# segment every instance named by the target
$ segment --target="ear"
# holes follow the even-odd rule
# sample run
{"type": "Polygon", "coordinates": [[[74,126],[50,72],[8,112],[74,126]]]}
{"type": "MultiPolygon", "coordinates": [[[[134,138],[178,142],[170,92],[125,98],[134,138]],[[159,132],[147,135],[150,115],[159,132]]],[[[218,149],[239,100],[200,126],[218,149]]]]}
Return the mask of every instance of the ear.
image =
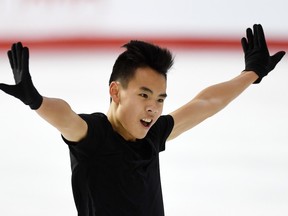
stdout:
{"type": "Polygon", "coordinates": [[[117,105],[119,102],[120,98],[119,94],[120,96],[119,92],[120,88],[119,84],[120,85],[118,82],[114,81],[112,82],[111,83],[109,87],[109,90],[110,96],[113,102],[115,102],[117,105]]]}

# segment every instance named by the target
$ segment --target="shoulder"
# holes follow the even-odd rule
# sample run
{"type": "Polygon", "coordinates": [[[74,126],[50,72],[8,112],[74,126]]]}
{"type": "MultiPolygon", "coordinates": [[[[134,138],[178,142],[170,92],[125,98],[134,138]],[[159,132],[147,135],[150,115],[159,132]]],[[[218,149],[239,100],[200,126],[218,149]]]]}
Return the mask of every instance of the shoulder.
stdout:
{"type": "Polygon", "coordinates": [[[95,119],[94,120],[96,119],[103,120],[107,119],[107,116],[104,114],[100,112],[97,112],[93,113],[89,113],[91,114],[83,113],[79,114],[80,117],[85,120],[91,120],[95,119]]]}
{"type": "Polygon", "coordinates": [[[172,116],[170,115],[161,115],[156,122],[152,127],[149,132],[149,134],[153,136],[154,135],[159,138],[165,141],[170,134],[174,126],[174,120],[172,116]]]}
{"type": "Polygon", "coordinates": [[[82,113],[78,115],[87,123],[88,127],[97,126],[97,125],[103,127],[104,125],[108,125],[109,123],[107,116],[105,114],[99,112],[88,114],[86,114],[82,113]]]}
{"type": "Polygon", "coordinates": [[[174,123],[174,119],[173,119],[172,115],[162,115],[162,117],[161,115],[153,126],[154,127],[173,127],[174,123]]]}
{"type": "Polygon", "coordinates": [[[80,113],[82,114],[77,114],[86,122],[87,126],[87,130],[86,134],[84,138],[77,142],[72,142],[65,139],[63,140],[68,144],[75,145],[77,144],[89,142],[94,139],[102,137],[108,130],[106,130],[110,127],[111,127],[106,115],[102,113],[90,113],[92,114],[80,113]]]}

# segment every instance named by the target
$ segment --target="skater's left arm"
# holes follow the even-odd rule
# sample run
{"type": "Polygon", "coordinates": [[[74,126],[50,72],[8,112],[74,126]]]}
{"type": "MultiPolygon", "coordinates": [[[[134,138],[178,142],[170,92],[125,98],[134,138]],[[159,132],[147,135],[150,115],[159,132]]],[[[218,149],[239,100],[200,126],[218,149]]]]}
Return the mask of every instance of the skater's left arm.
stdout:
{"type": "Polygon", "coordinates": [[[172,139],[195,126],[209,117],[212,116],[221,110],[237,97],[252,84],[260,83],[263,77],[267,75],[271,71],[272,71],[285,54],[285,52],[281,51],[271,56],[270,55],[267,46],[263,30],[261,25],[255,25],[253,27],[253,31],[249,27],[246,31],[246,39],[244,36],[241,41],[245,57],[245,70],[238,76],[228,81],[211,86],[202,91],[193,99],[185,105],[170,114],[174,120],[174,127],[168,139],[172,139]]]}
{"type": "Polygon", "coordinates": [[[175,111],[171,113],[174,120],[174,127],[170,136],[169,135],[169,140],[174,138],[197,125],[206,119],[212,116],[221,110],[225,107],[238,96],[247,88],[258,79],[258,75],[252,71],[242,73],[236,77],[231,80],[214,85],[204,89],[189,102],[175,111]]]}

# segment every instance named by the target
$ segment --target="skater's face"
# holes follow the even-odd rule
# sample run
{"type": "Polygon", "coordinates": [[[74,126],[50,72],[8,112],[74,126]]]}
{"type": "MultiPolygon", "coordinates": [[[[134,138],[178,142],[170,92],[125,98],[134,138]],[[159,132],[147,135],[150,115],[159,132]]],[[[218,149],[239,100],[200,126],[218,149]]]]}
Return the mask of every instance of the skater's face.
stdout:
{"type": "Polygon", "coordinates": [[[113,101],[116,105],[115,116],[113,123],[114,128],[124,139],[132,141],[144,138],[149,130],[159,117],[162,114],[164,101],[166,97],[166,78],[149,67],[138,68],[135,73],[134,77],[130,80],[127,87],[123,88],[119,82],[113,82],[110,86],[110,94],[113,101]]]}

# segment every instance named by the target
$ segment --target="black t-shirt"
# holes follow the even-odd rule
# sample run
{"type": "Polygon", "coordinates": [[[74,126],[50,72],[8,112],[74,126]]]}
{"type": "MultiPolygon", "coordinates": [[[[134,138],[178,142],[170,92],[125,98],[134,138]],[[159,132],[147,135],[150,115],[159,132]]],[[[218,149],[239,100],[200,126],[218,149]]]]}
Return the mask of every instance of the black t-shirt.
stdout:
{"type": "Polygon", "coordinates": [[[112,126],[105,115],[101,113],[95,113],[91,114],[79,114],[88,123],[88,134],[83,140],[77,143],[68,141],[63,138],[65,142],[69,145],[72,171],[72,186],[75,203],[78,211],[78,216],[163,216],[164,214],[160,176],[159,163],[159,152],[165,150],[165,143],[174,126],[173,118],[169,115],[161,116],[149,131],[145,138],[134,142],[130,142],[125,140],[117,133],[113,130],[112,126]]]}

